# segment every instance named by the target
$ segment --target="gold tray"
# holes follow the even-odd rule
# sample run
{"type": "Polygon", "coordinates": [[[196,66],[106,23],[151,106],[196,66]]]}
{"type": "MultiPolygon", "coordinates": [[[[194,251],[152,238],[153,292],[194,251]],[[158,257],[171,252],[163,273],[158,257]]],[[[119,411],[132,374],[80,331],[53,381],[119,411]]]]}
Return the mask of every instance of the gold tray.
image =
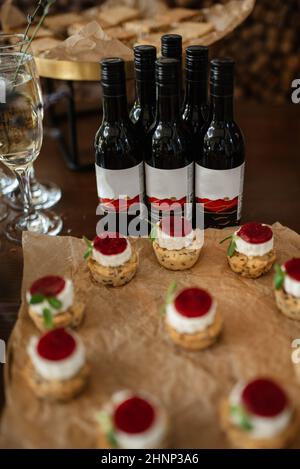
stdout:
{"type": "MultiPolygon", "coordinates": [[[[99,81],[100,77],[100,65],[96,62],[87,62],[71,61],[48,59],[36,56],[35,59],[40,77],[50,78],[60,80],[87,81],[99,81]]],[[[126,76],[128,80],[134,77],[133,61],[127,61],[125,64],[126,76]]]]}

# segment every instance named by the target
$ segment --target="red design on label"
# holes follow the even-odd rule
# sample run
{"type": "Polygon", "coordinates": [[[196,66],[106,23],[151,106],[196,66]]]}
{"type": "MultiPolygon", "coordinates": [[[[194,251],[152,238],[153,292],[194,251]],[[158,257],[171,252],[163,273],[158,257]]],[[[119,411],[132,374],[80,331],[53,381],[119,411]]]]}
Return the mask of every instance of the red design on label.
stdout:
{"type": "Polygon", "coordinates": [[[129,207],[133,205],[141,202],[141,198],[139,194],[133,198],[123,198],[113,199],[103,198],[99,198],[99,202],[106,206],[109,211],[121,212],[126,211],[127,211],[129,207]]]}
{"type": "Polygon", "coordinates": [[[45,359],[53,361],[57,361],[65,359],[72,355],[76,347],[76,343],[74,338],[66,330],[62,328],[58,328],[47,333],[42,336],[39,341],[37,347],[37,351],[40,356],[45,359]]]}
{"type": "Polygon", "coordinates": [[[196,198],[196,203],[201,203],[204,207],[205,210],[211,212],[219,213],[231,210],[237,208],[238,204],[238,196],[237,196],[232,199],[222,199],[212,200],[205,198],[196,198]]]}
{"type": "Polygon", "coordinates": [[[271,228],[267,226],[257,222],[250,222],[241,226],[241,227],[236,234],[245,241],[251,244],[259,244],[264,243],[272,239],[273,235],[271,228]]]}
{"type": "Polygon", "coordinates": [[[286,272],[290,277],[297,281],[300,281],[300,258],[293,258],[286,262],[284,265],[286,272]]]}
{"type": "Polygon", "coordinates": [[[200,317],[206,315],[209,311],[212,305],[212,298],[210,294],[206,291],[202,289],[198,288],[188,288],[180,292],[175,299],[174,305],[177,312],[186,317],[191,318],[200,317]]]}
{"type": "Polygon", "coordinates": [[[125,251],[127,247],[127,243],[128,243],[127,239],[118,233],[108,233],[108,232],[101,235],[102,236],[98,236],[94,239],[93,244],[94,249],[106,256],[119,254],[125,251]]]}
{"type": "Polygon", "coordinates": [[[183,207],[185,203],[189,201],[188,197],[182,197],[181,199],[177,199],[174,197],[162,199],[160,199],[153,197],[147,197],[148,203],[152,205],[152,207],[158,210],[164,211],[163,209],[164,207],[166,211],[169,211],[169,209],[173,204],[177,204],[183,207]],[[163,207],[161,206],[164,205],[163,207]]]}
{"type": "Polygon", "coordinates": [[[270,379],[262,378],[258,378],[258,379],[251,381],[244,389],[242,393],[242,401],[248,411],[253,414],[263,417],[274,417],[281,413],[286,407],[288,402],[286,394],[279,385],[270,379]]]}
{"type": "Polygon", "coordinates": [[[65,281],[63,277],[57,276],[45,276],[35,281],[32,285],[30,289],[30,294],[32,295],[39,294],[43,295],[47,297],[55,297],[63,290],[65,286],[65,281]]]}
{"type": "Polygon", "coordinates": [[[117,430],[119,430],[131,434],[141,433],[149,429],[153,423],[155,418],[155,412],[153,406],[147,401],[137,396],[134,396],[122,402],[116,409],[114,415],[114,424],[117,430]]]}

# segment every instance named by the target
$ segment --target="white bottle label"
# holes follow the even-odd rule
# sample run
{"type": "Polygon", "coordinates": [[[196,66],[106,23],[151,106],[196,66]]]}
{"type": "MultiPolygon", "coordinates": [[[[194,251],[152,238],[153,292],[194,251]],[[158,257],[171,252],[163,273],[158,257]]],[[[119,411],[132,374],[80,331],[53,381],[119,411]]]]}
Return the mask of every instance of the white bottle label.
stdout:
{"type": "Polygon", "coordinates": [[[210,212],[215,212],[219,213],[237,210],[237,219],[239,219],[241,215],[244,173],[245,163],[233,169],[221,170],[209,169],[197,164],[195,166],[195,189],[196,203],[199,203],[203,205],[205,211],[210,212]]]}
{"type": "Polygon", "coordinates": [[[96,164],[96,172],[97,190],[100,203],[118,211],[126,210],[133,204],[143,202],[144,192],[144,185],[143,164],[142,162],[133,167],[119,170],[109,169],[102,168],[96,164]]]}
{"type": "Polygon", "coordinates": [[[151,206],[163,211],[163,206],[167,208],[175,203],[182,205],[182,206],[187,203],[191,203],[193,198],[193,162],[185,167],[177,169],[157,169],[145,163],[146,187],[147,202],[153,205],[151,206]]]}

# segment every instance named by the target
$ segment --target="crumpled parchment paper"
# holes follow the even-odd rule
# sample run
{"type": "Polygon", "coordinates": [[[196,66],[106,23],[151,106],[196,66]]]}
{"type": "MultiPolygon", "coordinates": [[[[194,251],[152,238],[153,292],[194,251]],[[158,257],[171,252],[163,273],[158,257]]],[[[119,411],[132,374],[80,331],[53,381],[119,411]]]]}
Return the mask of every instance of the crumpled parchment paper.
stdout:
{"type": "Polygon", "coordinates": [[[91,21],[76,34],[72,35],[58,45],[50,49],[43,54],[44,57],[49,59],[82,61],[87,62],[96,62],[106,57],[117,56],[122,58],[125,60],[131,60],[133,57],[132,51],[124,44],[120,41],[107,35],[96,21],[91,21]]]}
{"type": "MultiPolygon", "coordinates": [[[[25,291],[36,277],[51,273],[71,276],[75,282],[88,285],[88,275],[83,257],[85,246],[82,240],[70,237],[47,237],[27,233],[23,238],[24,258],[24,272],[22,290],[22,303],[17,321],[10,340],[5,371],[6,405],[1,422],[1,447],[41,448],[93,448],[96,443],[95,413],[114,391],[126,388],[148,391],[159,398],[168,411],[171,421],[171,448],[217,448],[229,446],[218,422],[218,404],[221,398],[227,395],[236,381],[262,375],[272,376],[282,382],[296,407],[300,412],[300,386],[296,380],[291,359],[291,341],[300,337],[300,323],[288,319],[279,313],[275,304],[272,286],[272,272],[257,280],[244,279],[233,273],[227,265],[225,244],[220,245],[219,241],[229,234],[228,230],[206,230],[204,247],[198,263],[191,270],[183,272],[170,272],[158,265],[149,240],[133,240],[139,251],[140,263],[136,277],[126,286],[115,289],[90,285],[85,321],[78,330],[85,344],[92,371],[88,388],[81,396],[66,404],[52,404],[36,399],[25,382],[22,373],[29,338],[38,332],[28,316],[24,299],[25,291]],[[213,347],[201,352],[188,352],[176,348],[166,335],[160,310],[168,285],[175,280],[179,287],[196,285],[206,288],[214,295],[224,319],[224,329],[221,338],[213,347]]],[[[278,262],[282,262],[291,257],[300,255],[300,235],[277,223],[273,225],[278,262]]],[[[300,435],[293,446],[300,448],[300,435]]]]}

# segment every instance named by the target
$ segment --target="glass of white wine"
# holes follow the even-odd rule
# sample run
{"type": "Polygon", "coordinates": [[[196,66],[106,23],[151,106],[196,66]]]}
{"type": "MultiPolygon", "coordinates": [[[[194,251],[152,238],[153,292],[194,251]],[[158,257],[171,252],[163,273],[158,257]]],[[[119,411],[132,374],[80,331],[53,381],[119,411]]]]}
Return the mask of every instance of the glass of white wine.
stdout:
{"type": "MultiPolygon", "coordinates": [[[[32,202],[37,209],[49,208],[55,205],[61,198],[61,190],[55,183],[48,181],[39,182],[36,178],[34,169],[32,165],[30,177],[30,182],[32,198],[32,202]]],[[[32,53],[30,45],[30,37],[20,33],[0,33],[0,52],[10,53],[13,52],[20,52],[26,49],[27,52],[32,53]]],[[[19,188],[16,180],[11,178],[9,174],[5,174],[1,177],[0,173],[0,193],[6,196],[5,199],[9,206],[15,210],[22,210],[23,202],[19,188]],[[3,190],[1,192],[1,186],[3,186],[3,190]]],[[[38,76],[36,79],[39,80],[38,76]]]]}
{"type": "Polygon", "coordinates": [[[48,210],[39,211],[33,206],[30,185],[30,177],[33,163],[40,153],[43,137],[43,108],[40,87],[33,56],[25,50],[24,52],[4,52],[0,49],[0,91],[1,95],[0,110],[0,161],[14,173],[18,181],[23,201],[23,212],[7,224],[5,232],[9,239],[16,242],[21,242],[23,231],[30,231],[43,234],[56,235],[62,230],[62,219],[48,210]]]}

